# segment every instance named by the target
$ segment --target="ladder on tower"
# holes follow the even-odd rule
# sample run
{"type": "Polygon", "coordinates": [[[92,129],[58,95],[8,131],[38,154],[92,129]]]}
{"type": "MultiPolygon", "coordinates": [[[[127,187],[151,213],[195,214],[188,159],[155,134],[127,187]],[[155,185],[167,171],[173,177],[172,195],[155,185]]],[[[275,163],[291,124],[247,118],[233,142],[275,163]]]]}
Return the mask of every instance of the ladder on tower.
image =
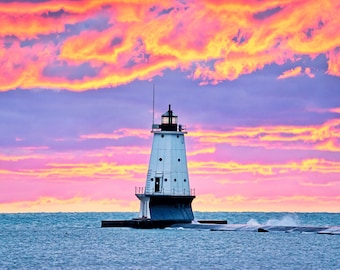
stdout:
{"type": "MultiPolygon", "coordinates": [[[[152,187],[149,185],[151,185],[150,181],[146,181],[145,192],[145,194],[151,194],[152,192],[152,187]]],[[[152,174],[152,171],[150,170],[148,170],[147,177],[147,179],[150,179],[152,174]]]]}

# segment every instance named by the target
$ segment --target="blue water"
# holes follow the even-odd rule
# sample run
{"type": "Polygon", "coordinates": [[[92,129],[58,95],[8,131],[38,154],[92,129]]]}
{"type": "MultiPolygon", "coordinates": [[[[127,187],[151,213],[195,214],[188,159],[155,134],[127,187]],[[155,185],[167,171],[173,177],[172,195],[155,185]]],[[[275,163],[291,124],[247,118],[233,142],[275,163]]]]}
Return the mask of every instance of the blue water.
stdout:
{"type": "MultiPolygon", "coordinates": [[[[245,231],[230,232],[189,229],[163,229],[141,230],[126,228],[100,228],[101,220],[128,219],[136,217],[136,213],[36,213],[32,214],[0,214],[0,269],[340,269],[340,236],[311,233],[289,233],[279,232],[261,233],[245,231]]],[[[340,214],[322,213],[300,213],[296,214],[282,213],[228,213],[224,212],[212,213],[195,212],[195,218],[200,219],[227,219],[229,223],[242,224],[272,224],[277,225],[340,226],[340,214]]]]}

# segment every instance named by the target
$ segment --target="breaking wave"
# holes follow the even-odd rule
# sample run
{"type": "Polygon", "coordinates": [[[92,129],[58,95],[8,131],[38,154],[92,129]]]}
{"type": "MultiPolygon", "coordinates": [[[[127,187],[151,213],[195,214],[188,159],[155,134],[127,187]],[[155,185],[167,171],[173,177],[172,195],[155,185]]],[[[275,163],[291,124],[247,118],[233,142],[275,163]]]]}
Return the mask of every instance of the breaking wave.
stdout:
{"type": "Polygon", "coordinates": [[[260,225],[273,226],[301,226],[300,221],[297,215],[292,214],[288,214],[279,219],[270,219],[265,222],[266,223],[260,223],[255,219],[251,218],[247,223],[248,226],[256,226],[260,225]]]}

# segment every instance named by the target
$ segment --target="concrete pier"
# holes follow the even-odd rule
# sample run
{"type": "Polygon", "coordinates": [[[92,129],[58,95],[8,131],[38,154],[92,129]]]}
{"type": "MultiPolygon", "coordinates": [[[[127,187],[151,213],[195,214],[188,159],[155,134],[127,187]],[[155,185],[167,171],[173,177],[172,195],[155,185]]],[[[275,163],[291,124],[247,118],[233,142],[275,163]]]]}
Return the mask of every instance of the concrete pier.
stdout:
{"type": "MultiPolygon", "coordinates": [[[[139,229],[153,229],[157,228],[161,229],[172,226],[173,225],[187,224],[191,224],[191,222],[184,222],[180,220],[161,220],[141,219],[133,219],[129,220],[103,220],[101,223],[101,227],[127,227],[139,229]]],[[[227,220],[200,220],[196,222],[199,224],[227,224],[227,220]]]]}

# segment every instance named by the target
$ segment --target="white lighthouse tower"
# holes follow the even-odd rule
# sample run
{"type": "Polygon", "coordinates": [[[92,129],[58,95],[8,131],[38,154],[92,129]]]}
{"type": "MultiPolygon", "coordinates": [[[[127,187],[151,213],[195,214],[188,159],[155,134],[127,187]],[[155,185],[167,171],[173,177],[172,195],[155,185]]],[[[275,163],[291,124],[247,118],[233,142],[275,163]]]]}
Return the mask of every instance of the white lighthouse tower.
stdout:
{"type": "Polygon", "coordinates": [[[182,125],[178,125],[178,117],[174,115],[170,105],[168,111],[163,114],[161,118],[161,124],[157,125],[153,124],[151,131],[154,135],[145,188],[136,190],[136,195],[140,201],[140,210],[138,219],[143,219],[155,221],[180,222],[191,222],[194,218],[191,206],[192,200],[195,198],[194,191],[190,189],[184,135],[187,133],[182,125]]]}

